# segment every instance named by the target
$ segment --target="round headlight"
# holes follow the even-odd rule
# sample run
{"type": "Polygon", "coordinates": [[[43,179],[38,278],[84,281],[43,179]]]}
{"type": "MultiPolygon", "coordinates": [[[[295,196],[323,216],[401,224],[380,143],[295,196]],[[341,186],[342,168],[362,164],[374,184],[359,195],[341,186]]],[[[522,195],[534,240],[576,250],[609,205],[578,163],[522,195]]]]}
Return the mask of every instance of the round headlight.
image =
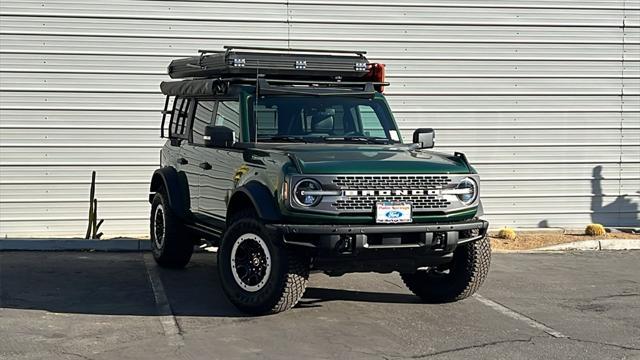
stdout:
{"type": "Polygon", "coordinates": [[[319,195],[314,195],[313,192],[322,190],[321,186],[316,180],[310,179],[303,179],[298,182],[295,186],[293,192],[293,198],[296,203],[302,206],[308,207],[317,205],[320,201],[322,197],[319,195]]]}
{"type": "Polygon", "coordinates": [[[457,194],[458,199],[462,202],[468,205],[474,202],[477,196],[477,183],[473,179],[469,178],[464,178],[456,187],[459,191],[457,194]]]}

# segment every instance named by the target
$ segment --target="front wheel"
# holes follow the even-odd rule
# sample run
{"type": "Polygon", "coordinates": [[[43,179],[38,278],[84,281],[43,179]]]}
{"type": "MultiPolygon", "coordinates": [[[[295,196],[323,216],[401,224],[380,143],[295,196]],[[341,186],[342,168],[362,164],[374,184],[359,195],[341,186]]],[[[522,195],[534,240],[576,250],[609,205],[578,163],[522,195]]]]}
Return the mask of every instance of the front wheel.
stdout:
{"type": "Polygon", "coordinates": [[[432,303],[452,302],[464,299],[474,294],[486,279],[489,270],[491,255],[489,239],[485,238],[474,242],[461,245],[456,248],[452,261],[447,264],[411,273],[402,273],[401,277],[408,288],[425,302],[432,303]]]}
{"type": "Polygon", "coordinates": [[[309,268],[309,258],[285,248],[281,242],[277,241],[276,235],[266,229],[259,221],[249,217],[244,217],[235,220],[226,232],[222,240],[218,255],[218,270],[221,280],[222,287],[227,297],[236,307],[245,312],[253,314],[265,314],[282,312],[291,308],[299,301],[305,291],[308,280],[309,268]]]}

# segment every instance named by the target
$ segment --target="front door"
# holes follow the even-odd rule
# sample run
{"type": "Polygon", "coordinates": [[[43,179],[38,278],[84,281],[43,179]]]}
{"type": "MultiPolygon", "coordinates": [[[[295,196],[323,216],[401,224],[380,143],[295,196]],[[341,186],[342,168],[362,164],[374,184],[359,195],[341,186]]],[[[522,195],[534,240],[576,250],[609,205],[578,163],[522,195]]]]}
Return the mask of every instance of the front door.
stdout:
{"type": "Polygon", "coordinates": [[[198,218],[202,217],[202,196],[207,196],[208,194],[204,193],[200,190],[201,182],[201,176],[204,170],[202,162],[203,155],[207,148],[204,145],[204,133],[205,127],[213,124],[213,117],[215,106],[215,100],[193,100],[195,108],[193,112],[191,131],[189,142],[187,145],[183,145],[181,154],[188,163],[185,167],[188,179],[189,183],[192,211],[198,218]]]}
{"type": "MultiPolygon", "coordinates": [[[[205,148],[201,153],[201,163],[204,163],[206,168],[211,168],[201,172],[200,179],[200,211],[213,222],[220,221],[225,221],[227,205],[230,196],[236,185],[236,176],[242,169],[245,163],[243,159],[243,150],[228,148],[205,148]]],[[[234,131],[235,142],[239,140],[240,128],[239,104],[237,99],[220,99],[217,103],[214,121],[214,126],[224,126],[234,131]]]]}

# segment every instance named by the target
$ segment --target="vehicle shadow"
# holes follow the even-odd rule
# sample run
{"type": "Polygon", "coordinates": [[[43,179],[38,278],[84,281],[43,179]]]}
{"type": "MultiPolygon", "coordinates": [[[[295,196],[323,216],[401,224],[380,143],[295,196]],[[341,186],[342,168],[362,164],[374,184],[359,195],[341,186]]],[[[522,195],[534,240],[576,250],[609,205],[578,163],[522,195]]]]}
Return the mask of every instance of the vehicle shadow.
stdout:
{"type": "Polygon", "coordinates": [[[391,293],[387,293],[360,291],[312,287],[308,287],[303,297],[298,305],[300,307],[316,307],[325,302],[334,301],[346,301],[365,302],[382,303],[395,304],[420,303],[419,297],[411,294],[391,293]]]}
{"type": "MultiPolygon", "coordinates": [[[[0,252],[0,309],[37,310],[58,313],[106,315],[120,315],[157,316],[158,312],[153,292],[143,257],[148,255],[139,253],[58,252],[0,252]]],[[[174,270],[158,268],[152,260],[149,264],[159,274],[164,292],[175,315],[201,317],[245,317],[246,315],[237,310],[226,298],[221,288],[216,268],[215,255],[208,253],[198,253],[186,269],[174,270]]],[[[321,307],[323,303],[333,301],[346,301],[388,303],[417,303],[419,298],[408,294],[367,292],[317,287],[309,287],[298,308],[321,307]]]]}

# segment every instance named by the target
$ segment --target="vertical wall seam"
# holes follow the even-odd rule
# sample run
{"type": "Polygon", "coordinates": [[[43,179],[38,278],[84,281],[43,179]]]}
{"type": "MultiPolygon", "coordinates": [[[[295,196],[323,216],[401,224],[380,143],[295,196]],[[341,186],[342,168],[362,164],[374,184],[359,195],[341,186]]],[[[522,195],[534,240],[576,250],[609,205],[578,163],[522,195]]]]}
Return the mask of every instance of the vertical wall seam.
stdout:
{"type": "Polygon", "coordinates": [[[289,0],[286,0],[286,14],[287,34],[287,47],[290,48],[291,48],[291,26],[290,17],[289,0]]]}
{"type": "MultiPolygon", "coordinates": [[[[620,123],[619,154],[618,188],[618,200],[623,196],[622,185],[622,177],[623,173],[622,169],[623,163],[624,123],[624,93],[625,77],[624,79],[625,71],[625,42],[626,20],[626,4],[627,0],[623,0],[622,26],[621,30],[622,39],[621,62],[621,74],[620,105],[620,123]]],[[[622,222],[622,205],[618,205],[618,209],[617,219],[618,225],[624,225],[622,222]]]]}

